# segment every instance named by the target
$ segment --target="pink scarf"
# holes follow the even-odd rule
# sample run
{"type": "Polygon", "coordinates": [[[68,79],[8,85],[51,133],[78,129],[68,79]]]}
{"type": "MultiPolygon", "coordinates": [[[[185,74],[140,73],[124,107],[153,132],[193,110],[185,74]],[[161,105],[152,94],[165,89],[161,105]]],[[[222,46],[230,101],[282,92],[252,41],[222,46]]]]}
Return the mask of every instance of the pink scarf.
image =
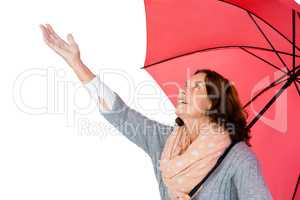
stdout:
{"type": "Polygon", "coordinates": [[[188,194],[207,174],[216,163],[218,159],[229,145],[230,145],[231,141],[227,132],[211,134],[212,133],[200,133],[198,137],[191,143],[191,138],[187,131],[185,126],[176,126],[172,133],[168,137],[161,156],[160,163],[160,168],[163,180],[168,189],[168,192],[172,200],[178,199],[187,200],[191,199],[188,194]]]}

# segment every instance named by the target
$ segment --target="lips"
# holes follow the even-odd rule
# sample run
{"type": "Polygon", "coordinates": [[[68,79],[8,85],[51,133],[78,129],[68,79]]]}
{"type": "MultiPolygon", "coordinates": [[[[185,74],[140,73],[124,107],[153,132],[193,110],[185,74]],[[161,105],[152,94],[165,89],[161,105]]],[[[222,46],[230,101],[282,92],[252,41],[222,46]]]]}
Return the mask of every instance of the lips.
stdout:
{"type": "Polygon", "coordinates": [[[186,104],[188,103],[183,100],[179,100],[179,103],[186,104]]]}
{"type": "Polygon", "coordinates": [[[185,91],[183,89],[179,88],[178,101],[178,103],[183,104],[187,104],[187,102],[185,100],[185,91]]]}

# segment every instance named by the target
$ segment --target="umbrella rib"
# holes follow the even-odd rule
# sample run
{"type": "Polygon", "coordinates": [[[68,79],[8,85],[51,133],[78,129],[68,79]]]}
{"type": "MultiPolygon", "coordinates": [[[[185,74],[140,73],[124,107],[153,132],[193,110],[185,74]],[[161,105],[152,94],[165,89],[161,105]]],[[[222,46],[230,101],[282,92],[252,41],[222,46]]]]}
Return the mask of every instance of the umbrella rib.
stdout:
{"type": "MultiPolygon", "coordinates": [[[[292,19],[293,25],[292,29],[293,33],[293,73],[297,74],[296,73],[296,71],[295,67],[296,63],[295,56],[295,41],[296,37],[295,39],[296,35],[296,13],[294,9],[292,11],[292,19]]],[[[293,83],[297,91],[299,96],[300,96],[300,90],[297,84],[296,79],[293,82],[293,83]]],[[[298,15],[299,17],[299,12],[298,15]]]]}
{"type": "Polygon", "coordinates": [[[269,44],[271,47],[275,52],[275,53],[281,62],[286,68],[289,72],[290,71],[286,64],[282,59],[281,57],[277,52],[274,47],[272,43],[265,34],[261,28],[257,23],[255,19],[253,17],[249,11],[247,11],[247,12],[249,16],[252,20],[265,39],[269,44]]]}
{"type": "MultiPolygon", "coordinates": [[[[270,51],[275,52],[276,50],[269,49],[261,47],[251,46],[246,46],[248,45],[243,46],[235,45],[231,45],[227,46],[222,46],[209,48],[198,50],[183,54],[172,57],[165,59],[162,60],[145,66],[141,67],[141,69],[147,68],[152,66],[158,64],[181,57],[187,56],[193,54],[199,53],[205,51],[209,51],[218,49],[227,48],[242,48],[240,47],[251,48],[261,50],[270,51]]],[[[277,50],[277,52],[283,54],[291,56],[294,56],[290,53],[277,50]]],[[[300,55],[295,55],[296,57],[300,57],[300,55]]]]}
{"type": "Polygon", "coordinates": [[[299,96],[300,96],[300,90],[296,82],[296,80],[294,80],[293,83],[295,86],[299,96]]]}
{"type": "Polygon", "coordinates": [[[300,72],[299,69],[296,73],[296,71],[300,66],[300,65],[296,67],[291,71],[295,77],[294,76],[293,83],[297,91],[299,96],[300,96],[300,90],[298,86],[297,82],[300,83],[300,77],[299,76],[300,72]]]}
{"type": "Polygon", "coordinates": [[[255,124],[258,120],[269,108],[276,100],[284,91],[287,87],[289,87],[291,83],[290,78],[279,90],[271,99],[266,105],[255,117],[247,126],[246,128],[249,129],[255,124]]]}
{"type": "Polygon", "coordinates": [[[249,51],[242,47],[240,47],[240,48],[248,53],[261,60],[275,68],[281,71],[286,74],[288,73],[284,71],[277,66],[264,59],[249,51]]]}
{"type": "MultiPolygon", "coordinates": [[[[256,17],[261,20],[269,26],[280,35],[285,39],[291,44],[293,43],[282,33],[273,26],[268,22],[254,13],[240,6],[233,3],[222,0],[217,0],[228,4],[229,4],[233,6],[235,6],[241,9],[250,13],[256,17]]],[[[300,48],[296,46],[296,49],[300,51],[300,48]]],[[[299,12],[298,15],[300,18],[299,12]]]]}
{"type": "MultiPolygon", "coordinates": [[[[242,107],[245,108],[252,102],[256,99],[263,93],[269,89],[272,89],[270,88],[274,87],[279,84],[289,79],[291,77],[289,76],[288,78],[281,81],[280,80],[285,77],[289,75],[283,74],[285,75],[283,75],[274,81],[262,90],[249,101],[242,107]],[[278,82],[279,81],[281,82],[278,82]],[[279,83],[276,83],[277,82],[279,83]]],[[[294,70],[289,72],[289,73],[293,73],[293,71],[298,70],[296,69],[300,68],[300,65],[298,65],[294,70]]]]}
{"type": "MultiPolygon", "coordinates": [[[[293,33],[293,47],[292,45],[293,49],[292,47],[293,53],[293,71],[295,68],[295,64],[296,66],[295,61],[296,63],[295,58],[295,46],[296,42],[295,44],[296,30],[296,24],[295,22],[296,18],[296,14],[294,9],[292,12],[292,21],[293,25],[292,29],[293,33]]],[[[299,93],[299,90],[298,91],[299,93]]]]}
{"type": "Polygon", "coordinates": [[[300,66],[299,64],[295,69],[295,70],[290,71],[289,74],[291,73],[293,74],[288,76],[290,76],[283,86],[279,89],[279,90],[271,99],[264,107],[247,126],[247,129],[251,128],[258,120],[269,108],[276,100],[282,93],[282,92],[290,86],[294,81],[300,73],[300,70],[299,70],[296,72],[295,72],[300,66]]]}
{"type": "MultiPolygon", "coordinates": [[[[294,200],[296,196],[298,188],[300,181],[300,176],[299,174],[297,182],[295,186],[294,192],[293,193],[292,200],[294,200]]],[[[300,19],[300,16],[299,17],[300,19]]]]}
{"type": "Polygon", "coordinates": [[[289,78],[282,80],[280,80],[287,76],[288,75],[283,74],[285,75],[283,75],[276,80],[271,83],[257,94],[249,101],[243,106],[243,109],[247,107],[251,103],[255,100],[262,94],[266,91],[285,81],[289,78]]]}

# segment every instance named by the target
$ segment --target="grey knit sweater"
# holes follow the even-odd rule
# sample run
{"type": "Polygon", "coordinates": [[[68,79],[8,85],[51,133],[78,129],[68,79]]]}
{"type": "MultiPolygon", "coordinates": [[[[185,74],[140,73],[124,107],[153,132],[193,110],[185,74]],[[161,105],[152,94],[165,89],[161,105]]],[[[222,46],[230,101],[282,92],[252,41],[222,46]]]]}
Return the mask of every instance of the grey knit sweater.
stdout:
{"type": "MultiPolygon", "coordinates": [[[[161,174],[159,168],[159,159],[168,135],[171,133],[175,126],[170,126],[151,119],[138,112],[127,105],[118,94],[113,91],[96,76],[96,77],[84,85],[90,94],[98,103],[99,97],[103,97],[110,101],[111,110],[106,110],[99,107],[99,111],[103,117],[127,138],[147,153],[151,159],[156,178],[158,182],[160,194],[162,200],[170,200],[166,186],[162,180],[161,174]]],[[[222,162],[192,197],[192,200],[271,200],[272,196],[266,185],[263,177],[261,173],[260,164],[256,157],[255,153],[243,142],[239,142],[233,146],[222,162]]]]}

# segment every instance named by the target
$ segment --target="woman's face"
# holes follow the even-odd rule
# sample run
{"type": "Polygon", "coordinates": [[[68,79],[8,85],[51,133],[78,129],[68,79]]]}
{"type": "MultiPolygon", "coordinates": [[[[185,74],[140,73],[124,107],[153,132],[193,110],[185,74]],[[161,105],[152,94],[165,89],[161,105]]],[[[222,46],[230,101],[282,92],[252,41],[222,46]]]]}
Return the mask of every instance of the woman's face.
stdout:
{"type": "Polygon", "coordinates": [[[183,92],[179,91],[177,103],[176,108],[176,115],[181,118],[200,117],[203,115],[205,110],[210,108],[211,104],[210,100],[208,98],[204,80],[205,80],[206,73],[199,73],[194,75],[191,78],[185,82],[185,86],[182,90],[182,91],[183,92]]]}

